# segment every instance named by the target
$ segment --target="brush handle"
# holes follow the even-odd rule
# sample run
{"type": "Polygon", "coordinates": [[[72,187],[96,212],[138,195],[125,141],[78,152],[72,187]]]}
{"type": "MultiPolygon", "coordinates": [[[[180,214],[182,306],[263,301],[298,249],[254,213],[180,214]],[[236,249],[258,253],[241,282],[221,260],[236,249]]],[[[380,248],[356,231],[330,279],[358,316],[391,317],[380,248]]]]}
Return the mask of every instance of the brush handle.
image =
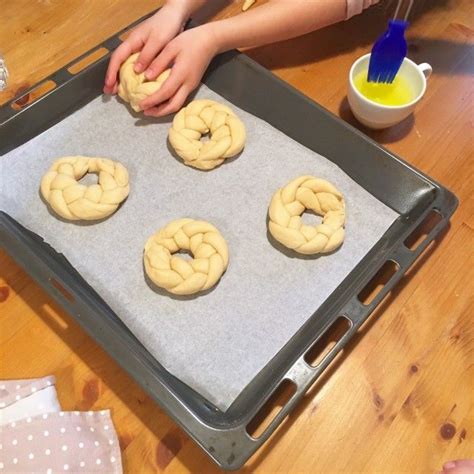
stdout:
{"type": "Polygon", "coordinates": [[[402,5],[407,4],[405,11],[404,18],[399,18],[405,20],[406,22],[411,11],[414,1],[415,0],[399,0],[398,3],[397,8],[394,15],[393,19],[398,19],[398,16],[400,12],[402,5]]]}

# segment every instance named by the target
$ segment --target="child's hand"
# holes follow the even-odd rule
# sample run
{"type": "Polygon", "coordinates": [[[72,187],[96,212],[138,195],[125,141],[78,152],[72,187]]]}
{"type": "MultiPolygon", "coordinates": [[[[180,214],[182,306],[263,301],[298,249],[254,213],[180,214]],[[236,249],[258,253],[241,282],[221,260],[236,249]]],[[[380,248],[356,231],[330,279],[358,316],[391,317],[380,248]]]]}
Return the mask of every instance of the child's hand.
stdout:
{"type": "Polygon", "coordinates": [[[116,93],[118,85],[117,80],[117,75],[120,67],[125,60],[132,54],[141,50],[141,52],[135,65],[135,71],[139,73],[145,70],[165,46],[170,41],[179,33],[182,31],[184,23],[187,19],[187,11],[183,8],[183,4],[179,2],[168,2],[158,12],[135,28],[130,35],[114,52],[111,57],[106,75],[105,81],[104,92],[109,94],[116,93]]]}
{"type": "Polygon", "coordinates": [[[153,79],[172,64],[171,74],[159,90],[142,101],[140,105],[145,115],[159,117],[175,112],[180,109],[190,92],[198,86],[203,75],[212,58],[216,55],[219,49],[211,25],[204,25],[183,32],[167,44],[162,51],[146,70],[145,75],[148,79],[153,79]]]}

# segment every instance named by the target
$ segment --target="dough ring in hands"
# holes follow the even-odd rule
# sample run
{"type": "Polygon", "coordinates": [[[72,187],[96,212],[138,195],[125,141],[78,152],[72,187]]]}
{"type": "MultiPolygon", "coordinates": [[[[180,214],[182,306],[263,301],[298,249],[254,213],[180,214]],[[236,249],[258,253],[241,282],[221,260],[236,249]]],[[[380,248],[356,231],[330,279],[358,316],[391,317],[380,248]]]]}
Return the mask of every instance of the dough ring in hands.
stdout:
{"type": "Polygon", "coordinates": [[[121,66],[119,74],[119,79],[118,94],[124,101],[129,102],[134,111],[138,112],[141,110],[139,103],[146,98],[156,92],[170,75],[171,69],[168,69],[161,73],[155,80],[149,81],[146,79],[144,73],[137,74],[134,70],[134,64],[140,53],[135,53],[128,58],[121,66]]]}
{"type": "Polygon", "coordinates": [[[178,295],[187,295],[206,290],[214,286],[228,267],[228,247],[220,232],[212,225],[204,221],[199,221],[187,218],[183,218],[171,222],[149,238],[145,245],[144,256],[144,263],[146,274],[156,285],[178,295]],[[173,254],[181,250],[189,250],[192,254],[193,260],[185,260],[179,256],[173,254]]]}
{"type": "Polygon", "coordinates": [[[293,180],[274,194],[269,207],[269,231],[275,239],[286,247],[292,249],[301,254],[308,254],[327,253],[333,251],[341,245],[344,239],[345,205],[342,194],[328,181],[310,176],[303,176],[293,180]],[[322,223],[316,226],[305,225],[302,221],[301,215],[306,209],[310,210],[323,217],[322,223]]]}
{"type": "Polygon", "coordinates": [[[41,194],[55,212],[64,219],[71,220],[97,220],[107,217],[116,211],[119,206],[127,197],[129,193],[129,177],[126,168],[121,164],[108,159],[100,158],[93,158],[82,156],[70,156],[56,160],[46,175],[41,180],[41,194]],[[98,173],[98,183],[88,186],[77,182],[87,173],[98,173]]]}
{"type": "Polygon", "coordinates": [[[225,159],[236,155],[241,152],[245,144],[246,134],[244,125],[229,107],[211,100],[194,100],[187,106],[183,108],[175,115],[172,126],[169,132],[169,140],[176,153],[183,159],[185,164],[203,170],[210,170],[223,163],[225,159]],[[210,133],[209,142],[200,142],[202,135],[210,133]]]}

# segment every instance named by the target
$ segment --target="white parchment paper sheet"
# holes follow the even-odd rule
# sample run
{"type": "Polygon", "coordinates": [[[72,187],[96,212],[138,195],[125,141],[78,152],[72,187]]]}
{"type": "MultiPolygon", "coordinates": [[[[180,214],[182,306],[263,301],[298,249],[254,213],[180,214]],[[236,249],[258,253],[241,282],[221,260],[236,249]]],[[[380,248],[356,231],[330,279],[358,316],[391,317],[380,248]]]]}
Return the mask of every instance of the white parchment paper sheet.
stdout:
{"type": "MultiPolygon", "coordinates": [[[[398,215],[367,192],[335,165],[291,139],[265,122],[233,106],[247,128],[247,144],[241,155],[208,173],[185,166],[172,155],[166,143],[170,120],[151,120],[132,115],[128,108],[114,99],[109,100],[99,97],[55,126],[0,159],[1,180],[0,207],[20,223],[41,236],[57,250],[62,253],[112,308],[150,352],[172,373],[224,410],[334,290],[391,225],[398,215]],[[143,246],[149,236],[170,221],[183,216],[207,220],[218,227],[229,244],[230,265],[219,284],[208,294],[189,299],[178,299],[153,290],[145,281],[142,265],[143,246]],[[346,241],[335,254],[314,259],[290,258],[272,245],[267,237],[266,216],[272,193],[292,179],[306,173],[330,180],[345,194],[347,209],[346,241]],[[82,155],[106,157],[120,161],[128,168],[131,179],[131,195],[115,215],[100,223],[85,225],[63,222],[51,215],[39,196],[39,184],[42,176],[56,158],[67,155],[82,155]]],[[[202,85],[196,96],[228,102],[202,85]]]]}

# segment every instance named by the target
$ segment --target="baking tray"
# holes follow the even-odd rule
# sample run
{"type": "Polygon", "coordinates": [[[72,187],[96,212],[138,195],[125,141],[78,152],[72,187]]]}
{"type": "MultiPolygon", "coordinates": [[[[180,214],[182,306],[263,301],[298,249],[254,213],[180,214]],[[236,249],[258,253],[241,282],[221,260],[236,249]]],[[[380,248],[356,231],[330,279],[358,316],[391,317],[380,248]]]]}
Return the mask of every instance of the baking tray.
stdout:
{"type": "MultiPolygon", "coordinates": [[[[150,354],[110,308],[69,263],[64,256],[58,253],[35,234],[27,230],[4,212],[0,212],[0,244],[22,267],[76,319],[79,323],[160,405],[223,469],[238,469],[268,438],[283,421],[305,393],[428,245],[445,227],[457,206],[457,199],[452,193],[306,97],[242,54],[230,52],[219,56],[212,62],[203,81],[207,86],[233,103],[267,122],[298,142],[331,160],[369,192],[401,215],[344,281],[238,397],[228,410],[223,412],[171,374],[150,354]],[[262,433],[256,439],[248,434],[247,427],[284,381],[292,381],[295,392],[262,433]],[[315,368],[305,361],[305,356],[342,315],[350,327],[318,364],[315,368]],[[358,296],[387,262],[394,262],[396,270],[370,303],[363,305],[358,296]],[[425,238],[413,251],[403,244],[434,211],[439,216],[438,221],[425,238]]],[[[109,58],[108,54],[75,75],[68,71],[69,65],[47,78],[57,86],[32,103],[18,110],[13,100],[0,108],[0,155],[5,154],[63,119],[102,93],[103,79],[109,58]]],[[[124,30],[76,60],[74,64],[103,46],[110,51],[120,44],[119,36],[131,26],[124,30]]]]}

